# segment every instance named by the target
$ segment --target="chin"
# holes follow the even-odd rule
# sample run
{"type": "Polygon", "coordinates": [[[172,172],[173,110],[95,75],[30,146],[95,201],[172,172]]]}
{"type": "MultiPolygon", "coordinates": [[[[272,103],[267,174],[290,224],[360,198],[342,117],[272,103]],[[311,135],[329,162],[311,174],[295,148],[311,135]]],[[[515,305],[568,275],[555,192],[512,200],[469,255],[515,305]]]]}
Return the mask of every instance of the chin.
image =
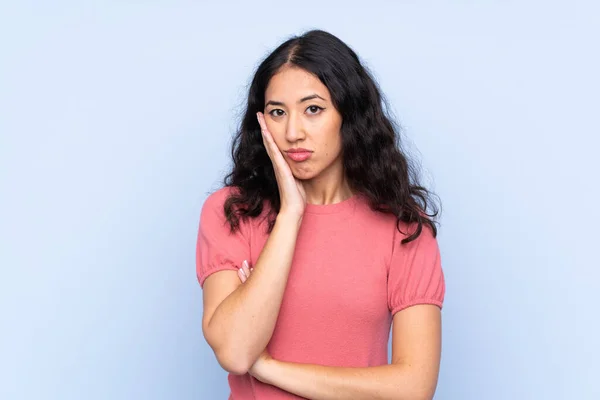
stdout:
{"type": "Polygon", "coordinates": [[[309,180],[314,178],[319,174],[314,171],[298,170],[294,170],[293,168],[292,173],[295,178],[299,180],[309,180]]]}
{"type": "Polygon", "coordinates": [[[306,174],[295,174],[295,173],[293,174],[296,179],[303,181],[310,180],[314,178],[314,176],[306,174]]]}

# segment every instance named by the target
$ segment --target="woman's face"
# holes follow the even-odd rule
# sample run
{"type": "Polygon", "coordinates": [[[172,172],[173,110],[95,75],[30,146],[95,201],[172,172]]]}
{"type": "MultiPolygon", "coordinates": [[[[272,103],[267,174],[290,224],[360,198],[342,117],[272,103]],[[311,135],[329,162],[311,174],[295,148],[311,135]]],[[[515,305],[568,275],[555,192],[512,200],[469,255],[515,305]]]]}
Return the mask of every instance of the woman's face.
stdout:
{"type": "Polygon", "coordinates": [[[295,67],[286,66],[271,78],[265,93],[265,107],[264,111],[266,123],[269,130],[296,178],[304,180],[327,176],[338,177],[343,173],[341,131],[342,117],[333,105],[330,94],[327,88],[318,78],[302,69],[295,67]],[[299,148],[307,151],[294,153],[299,148]]]}

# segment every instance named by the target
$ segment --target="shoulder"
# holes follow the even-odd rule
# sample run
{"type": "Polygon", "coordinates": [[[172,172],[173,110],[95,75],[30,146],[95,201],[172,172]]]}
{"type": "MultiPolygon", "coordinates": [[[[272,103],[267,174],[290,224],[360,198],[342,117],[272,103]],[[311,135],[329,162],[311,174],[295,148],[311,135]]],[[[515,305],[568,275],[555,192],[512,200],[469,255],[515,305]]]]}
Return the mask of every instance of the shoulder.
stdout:
{"type": "Polygon", "coordinates": [[[224,216],[224,209],[225,203],[230,196],[239,193],[239,189],[233,187],[229,187],[225,186],[209,194],[204,201],[202,208],[202,214],[218,214],[224,216]]]}
{"type": "MultiPolygon", "coordinates": [[[[414,234],[418,228],[418,223],[414,222],[409,223],[404,221],[399,221],[395,214],[373,209],[367,198],[361,195],[355,215],[360,221],[362,226],[371,234],[378,233],[380,238],[383,234],[395,243],[398,243],[414,234]]],[[[418,237],[407,244],[415,242],[420,243],[434,243],[436,239],[432,228],[424,222],[421,227],[421,231],[418,237]]]]}
{"type": "Polygon", "coordinates": [[[416,258],[433,256],[435,257],[439,256],[439,244],[432,228],[428,224],[422,223],[421,230],[418,236],[409,242],[403,243],[403,241],[413,235],[419,227],[416,222],[412,223],[400,222],[394,232],[393,248],[392,251],[393,257],[399,257],[414,261],[416,258]]]}
{"type": "Polygon", "coordinates": [[[225,226],[227,219],[225,213],[224,206],[227,199],[234,191],[231,187],[223,187],[209,194],[204,201],[201,209],[200,218],[200,222],[201,228],[207,229],[211,229],[223,226],[225,226]]]}
{"type": "MultiPolygon", "coordinates": [[[[419,223],[415,222],[408,223],[401,220],[398,224],[399,230],[397,230],[399,240],[402,240],[414,234],[419,228],[419,223]]],[[[415,241],[419,240],[423,242],[427,242],[434,241],[435,237],[433,229],[426,223],[421,223],[421,231],[419,235],[415,240],[415,241]]]]}
{"type": "MultiPolygon", "coordinates": [[[[227,219],[225,212],[225,204],[230,197],[240,193],[239,188],[230,186],[225,186],[209,194],[206,198],[202,206],[201,217],[201,221],[205,221],[205,223],[215,223],[213,222],[225,223],[227,219]]],[[[243,230],[250,226],[254,226],[263,225],[267,208],[263,207],[262,213],[257,217],[239,217],[239,227],[243,230]]],[[[233,206],[232,212],[236,208],[239,204],[233,206]]]]}
{"type": "Polygon", "coordinates": [[[230,195],[234,194],[238,191],[232,187],[223,187],[209,194],[206,198],[203,204],[203,208],[223,208],[225,202],[230,195]]]}

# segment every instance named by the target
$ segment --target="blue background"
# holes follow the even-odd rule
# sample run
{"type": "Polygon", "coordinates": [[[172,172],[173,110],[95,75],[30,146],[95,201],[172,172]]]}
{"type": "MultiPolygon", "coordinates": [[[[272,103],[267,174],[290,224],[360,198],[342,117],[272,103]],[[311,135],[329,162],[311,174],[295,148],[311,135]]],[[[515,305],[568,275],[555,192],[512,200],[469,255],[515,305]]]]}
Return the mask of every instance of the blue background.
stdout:
{"type": "Polygon", "coordinates": [[[423,165],[425,182],[441,196],[443,208],[440,242],[447,279],[442,366],[436,399],[486,400],[531,399],[597,399],[600,351],[597,300],[599,289],[598,235],[600,192],[598,150],[600,5],[593,1],[543,1],[371,2],[354,5],[344,2],[231,2],[139,1],[57,2],[3,2],[0,8],[0,399],[226,399],[227,383],[201,333],[201,292],[195,277],[195,241],[201,204],[228,168],[229,144],[253,69],[264,55],[289,36],[314,27],[329,30],[355,49],[377,78],[405,132],[407,143],[423,165]]]}

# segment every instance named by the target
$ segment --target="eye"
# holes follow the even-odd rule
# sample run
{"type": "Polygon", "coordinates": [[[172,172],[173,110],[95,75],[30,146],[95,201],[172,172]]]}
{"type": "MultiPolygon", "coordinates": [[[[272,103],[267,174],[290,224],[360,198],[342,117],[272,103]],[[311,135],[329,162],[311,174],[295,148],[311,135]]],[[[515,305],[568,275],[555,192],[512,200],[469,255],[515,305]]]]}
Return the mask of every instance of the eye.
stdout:
{"type": "Polygon", "coordinates": [[[274,109],[270,111],[269,110],[269,114],[274,117],[279,117],[284,115],[286,113],[283,110],[279,109],[274,109]]]}
{"type": "Polygon", "coordinates": [[[321,112],[324,108],[314,105],[312,105],[308,107],[307,110],[309,113],[310,114],[317,114],[321,112]]]}

